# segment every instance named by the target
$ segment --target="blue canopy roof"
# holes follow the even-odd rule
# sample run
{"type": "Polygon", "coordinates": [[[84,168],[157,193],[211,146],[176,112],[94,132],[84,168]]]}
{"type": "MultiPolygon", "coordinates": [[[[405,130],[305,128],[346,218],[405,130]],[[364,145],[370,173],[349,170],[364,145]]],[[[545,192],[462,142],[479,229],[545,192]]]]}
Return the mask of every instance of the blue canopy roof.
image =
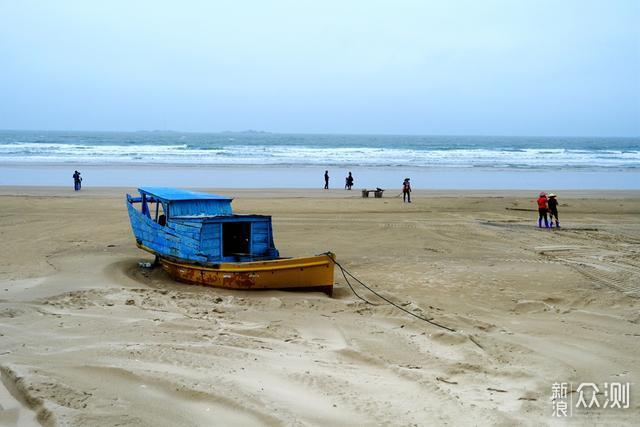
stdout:
{"type": "Polygon", "coordinates": [[[234,198],[207,193],[183,190],[181,189],[166,187],[141,187],[139,189],[140,193],[144,193],[155,197],[166,202],[179,201],[213,200],[220,201],[226,201],[230,202],[234,198]]]}

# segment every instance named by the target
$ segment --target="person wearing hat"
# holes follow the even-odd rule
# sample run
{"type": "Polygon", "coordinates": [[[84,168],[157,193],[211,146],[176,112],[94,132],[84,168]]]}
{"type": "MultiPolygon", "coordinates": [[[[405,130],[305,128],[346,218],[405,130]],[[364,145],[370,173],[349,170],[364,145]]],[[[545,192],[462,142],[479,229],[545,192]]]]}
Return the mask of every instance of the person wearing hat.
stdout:
{"type": "Polygon", "coordinates": [[[74,181],[74,189],[75,191],[79,191],[81,188],[81,181],[82,183],[81,173],[78,171],[76,169],[73,175],[74,181]]]}
{"type": "Polygon", "coordinates": [[[552,193],[551,192],[548,196],[548,205],[550,220],[550,224],[552,228],[553,226],[553,218],[555,217],[556,224],[556,228],[560,228],[558,216],[558,209],[557,211],[558,202],[556,198],[556,194],[552,193]]]}
{"type": "Polygon", "coordinates": [[[541,192],[538,197],[537,201],[539,216],[538,222],[539,228],[542,228],[542,220],[544,220],[545,228],[549,228],[549,225],[547,217],[548,207],[548,201],[547,196],[545,192],[541,192]]]}
{"type": "Polygon", "coordinates": [[[410,178],[405,178],[403,184],[402,183],[403,202],[406,202],[411,203],[411,199],[410,195],[411,191],[410,178]]]}

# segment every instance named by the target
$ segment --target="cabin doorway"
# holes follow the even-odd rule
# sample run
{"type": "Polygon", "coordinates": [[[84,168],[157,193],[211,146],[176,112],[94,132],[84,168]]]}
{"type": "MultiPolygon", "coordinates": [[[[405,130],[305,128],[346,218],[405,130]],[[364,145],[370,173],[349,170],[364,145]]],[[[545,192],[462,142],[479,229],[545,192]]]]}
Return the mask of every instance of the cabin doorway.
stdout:
{"type": "Polygon", "coordinates": [[[222,236],[223,240],[223,256],[226,257],[231,256],[246,255],[250,255],[251,227],[251,222],[226,222],[222,224],[223,228],[223,232],[222,236]]]}
{"type": "Polygon", "coordinates": [[[156,202],[155,211],[155,222],[162,226],[166,226],[167,219],[164,211],[164,207],[162,203],[159,201],[156,202]]]}

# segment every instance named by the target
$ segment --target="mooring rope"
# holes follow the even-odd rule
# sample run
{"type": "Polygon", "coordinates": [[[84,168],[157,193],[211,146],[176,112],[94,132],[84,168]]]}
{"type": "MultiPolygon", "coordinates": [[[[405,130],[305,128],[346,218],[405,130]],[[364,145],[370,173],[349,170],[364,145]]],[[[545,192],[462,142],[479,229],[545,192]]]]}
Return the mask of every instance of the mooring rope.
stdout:
{"type": "Polygon", "coordinates": [[[356,296],[365,302],[372,305],[378,305],[370,302],[359,295],[358,295],[346,276],[348,275],[369,291],[379,298],[396,308],[418,319],[426,322],[432,325],[455,333],[456,330],[448,327],[416,314],[408,310],[380,294],[367,285],[352,274],[335,259],[334,255],[330,252],[326,252],[321,255],[327,255],[332,261],[341,271],[348,285],[356,296]]]}
{"type": "MultiPolygon", "coordinates": [[[[327,256],[329,256],[335,264],[339,267],[342,274],[346,282],[355,296],[366,303],[374,306],[378,306],[380,304],[373,303],[371,302],[359,295],[351,284],[345,273],[345,269],[343,268],[338,264],[337,263],[334,258],[333,258],[327,252],[327,256]]],[[[346,274],[347,272],[351,277],[351,275],[347,270],[346,274]]]]}

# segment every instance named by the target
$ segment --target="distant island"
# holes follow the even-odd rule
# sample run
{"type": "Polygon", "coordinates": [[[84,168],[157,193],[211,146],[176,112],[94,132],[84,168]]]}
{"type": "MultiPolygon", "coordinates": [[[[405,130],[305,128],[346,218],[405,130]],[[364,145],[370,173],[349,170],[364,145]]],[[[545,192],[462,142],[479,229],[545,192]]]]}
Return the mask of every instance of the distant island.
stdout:
{"type": "Polygon", "coordinates": [[[248,129],[250,130],[236,131],[231,131],[227,130],[219,133],[226,134],[268,134],[272,133],[267,131],[248,129]]]}
{"type": "Polygon", "coordinates": [[[251,129],[239,131],[235,131],[227,130],[217,132],[203,131],[183,131],[167,129],[168,130],[153,129],[155,130],[138,130],[134,133],[164,133],[162,134],[174,133],[178,134],[191,133],[224,134],[271,134],[272,132],[265,131],[261,130],[255,130],[251,129]]]}

